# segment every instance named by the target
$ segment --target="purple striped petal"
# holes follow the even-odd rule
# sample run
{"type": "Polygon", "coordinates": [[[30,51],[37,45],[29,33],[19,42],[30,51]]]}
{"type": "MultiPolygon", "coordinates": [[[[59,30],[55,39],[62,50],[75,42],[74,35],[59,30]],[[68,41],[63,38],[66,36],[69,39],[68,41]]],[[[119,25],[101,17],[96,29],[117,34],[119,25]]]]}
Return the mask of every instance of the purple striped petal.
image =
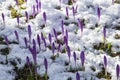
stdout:
{"type": "Polygon", "coordinates": [[[19,44],[19,39],[18,32],[16,31],[14,31],[16,38],[19,44]]]}
{"type": "Polygon", "coordinates": [[[84,67],[85,57],[84,51],[81,51],[80,57],[81,61],[82,67],[84,67]]]}

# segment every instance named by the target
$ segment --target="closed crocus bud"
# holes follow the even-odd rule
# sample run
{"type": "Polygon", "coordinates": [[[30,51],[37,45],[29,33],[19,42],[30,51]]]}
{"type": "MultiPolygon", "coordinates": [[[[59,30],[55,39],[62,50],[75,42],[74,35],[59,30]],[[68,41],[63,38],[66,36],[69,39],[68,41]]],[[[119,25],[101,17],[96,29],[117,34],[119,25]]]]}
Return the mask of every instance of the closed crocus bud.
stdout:
{"type": "Polygon", "coordinates": [[[70,48],[71,47],[67,46],[67,52],[69,60],[70,63],[70,59],[71,53],[70,48]]]}
{"type": "Polygon", "coordinates": [[[46,25],[46,19],[47,21],[46,15],[45,11],[44,13],[43,11],[43,18],[46,25]]]}
{"type": "Polygon", "coordinates": [[[26,22],[28,22],[29,18],[27,10],[26,12],[25,10],[26,22]]]}
{"type": "Polygon", "coordinates": [[[61,50],[61,44],[59,44],[58,47],[58,52],[62,51],[61,50]]]}
{"type": "Polygon", "coordinates": [[[19,27],[19,16],[16,17],[18,25],[19,27]]]}
{"type": "Polygon", "coordinates": [[[108,67],[107,66],[107,59],[105,55],[104,58],[104,62],[103,60],[104,64],[104,68],[108,67]]]}
{"type": "Polygon", "coordinates": [[[16,5],[19,6],[18,1],[19,0],[14,0],[16,1],[16,5]]]}
{"type": "Polygon", "coordinates": [[[105,44],[106,38],[106,29],[107,28],[103,27],[103,32],[104,42],[105,44]]]}
{"type": "Polygon", "coordinates": [[[0,14],[2,15],[3,24],[5,25],[5,18],[4,13],[0,14]]]}
{"type": "Polygon", "coordinates": [[[120,71],[120,67],[117,63],[116,70],[116,74],[117,80],[119,80],[120,71]]]}
{"type": "Polygon", "coordinates": [[[33,41],[33,46],[36,46],[36,42],[34,38],[33,41]]]}
{"type": "Polygon", "coordinates": [[[46,58],[44,58],[44,64],[46,72],[47,74],[48,68],[48,62],[46,58]]]}
{"type": "Polygon", "coordinates": [[[31,42],[31,34],[32,34],[31,30],[31,26],[29,24],[28,26],[28,30],[29,42],[31,42]]]}
{"type": "Polygon", "coordinates": [[[83,33],[83,26],[80,19],[78,17],[78,25],[81,31],[81,37],[83,33]]]}
{"type": "Polygon", "coordinates": [[[41,40],[39,35],[37,33],[37,42],[40,50],[41,46],[41,40]]]}
{"type": "Polygon", "coordinates": [[[27,39],[28,38],[24,37],[24,41],[26,49],[28,46],[27,39]]]}
{"type": "Polygon", "coordinates": [[[81,61],[82,67],[84,67],[85,57],[84,51],[81,51],[80,57],[81,61]]]}
{"type": "Polygon", "coordinates": [[[29,68],[30,68],[30,61],[28,55],[26,58],[26,62],[29,68]]]}
{"type": "Polygon", "coordinates": [[[98,23],[100,21],[100,17],[101,13],[100,12],[100,8],[98,6],[97,11],[98,19],[98,23]]]}
{"type": "Polygon", "coordinates": [[[53,32],[56,40],[58,40],[57,37],[57,33],[55,29],[56,28],[53,28],[53,32]]]}
{"type": "Polygon", "coordinates": [[[80,80],[80,76],[78,72],[76,74],[76,80],[80,80]]]}
{"type": "Polygon", "coordinates": [[[53,42],[52,47],[52,51],[54,57],[55,48],[55,44],[53,42]]]}
{"type": "Polygon", "coordinates": [[[76,61],[77,57],[76,59],[76,54],[77,53],[73,52],[73,56],[75,63],[76,66],[76,61]]]}
{"type": "Polygon", "coordinates": [[[69,16],[68,7],[66,7],[66,14],[68,18],[69,16]]]}
{"type": "Polygon", "coordinates": [[[75,9],[73,5],[72,9],[74,20],[75,22],[75,9]]]}
{"type": "Polygon", "coordinates": [[[14,31],[16,38],[19,44],[19,39],[18,32],[16,31],[14,31]]]}
{"type": "Polygon", "coordinates": [[[43,40],[45,48],[47,47],[46,39],[43,37],[43,40]]]}
{"type": "Polygon", "coordinates": [[[64,36],[64,43],[67,47],[68,45],[68,40],[66,36],[64,36]]]}
{"type": "Polygon", "coordinates": [[[52,38],[50,32],[48,36],[49,40],[51,46],[52,43],[52,38]]]}
{"type": "Polygon", "coordinates": [[[68,40],[68,31],[66,29],[66,37],[68,40]]]}
{"type": "Polygon", "coordinates": [[[7,46],[9,46],[9,42],[7,36],[4,36],[5,44],[6,42],[7,46]]]}
{"type": "Polygon", "coordinates": [[[33,5],[32,9],[33,7],[33,12],[32,15],[34,19],[35,17],[36,12],[35,9],[35,5],[33,5]]]}
{"type": "Polygon", "coordinates": [[[64,23],[62,19],[61,24],[61,28],[62,34],[64,37],[64,23]]]}
{"type": "Polygon", "coordinates": [[[37,57],[36,46],[33,46],[33,53],[32,53],[35,66],[37,63],[37,58],[36,60],[37,57]]]}

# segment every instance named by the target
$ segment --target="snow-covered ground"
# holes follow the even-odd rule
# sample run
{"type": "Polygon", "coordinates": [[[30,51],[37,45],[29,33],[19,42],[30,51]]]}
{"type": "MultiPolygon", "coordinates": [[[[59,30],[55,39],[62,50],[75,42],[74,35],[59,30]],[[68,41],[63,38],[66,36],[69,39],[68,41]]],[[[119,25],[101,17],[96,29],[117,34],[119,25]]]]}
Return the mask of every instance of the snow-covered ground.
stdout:
{"type": "MultiPolygon", "coordinates": [[[[120,66],[120,4],[116,3],[112,4],[112,0],[76,0],[76,2],[71,5],[67,5],[67,0],[61,0],[61,9],[54,9],[58,6],[60,6],[60,4],[59,0],[41,0],[41,11],[34,17],[36,18],[31,19],[27,22],[26,23],[25,11],[27,11],[29,15],[32,15],[32,6],[36,4],[36,0],[28,0],[27,4],[27,8],[26,7],[26,3],[25,3],[21,6],[26,8],[26,9],[19,10],[23,17],[20,18],[20,22],[18,27],[17,19],[11,17],[11,11],[9,8],[10,6],[14,7],[14,9],[18,10],[18,6],[17,6],[15,1],[13,0],[1,0],[0,3],[0,14],[1,14],[4,13],[5,17],[5,26],[3,23],[2,16],[0,15],[0,37],[8,36],[7,37],[10,43],[9,46],[10,50],[7,56],[8,63],[6,65],[6,57],[2,51],[2,49],[6,48],[8,46],[4,44],[3,45],[1,39],[0,42],[0,80],[14,80],[16,74],[13,69],[14,69],[14,67],[11,63],[11,61],[15,61],[18,68],[22,68],[25,64],[27,55],[29,57],[31,62],[33,62],[33,59],[31,54],[28,48],[25,48],[24,38],[25,36],[28,40],[29,39],[28,34],[28,25],[30,25],[32,30],[32,39],[36,39],[34,40],[37,41],[37,35],[38,33],[41,37],[41,32],[44,34],[47,44],[49,44],[48,34],[51,33],[52,35],[52,42],[54,42],[56,47],[59,45],[55,42],[54,32],[53,34],[53,29],[54,27],[57,32],[61,32],[61,22],[63,19],[64,23],[64,29],[68,31],[68,45],[70,46],[71,52],[71,59],[70,64],[66,65],[64,64],[69,61],[68,57],[67,52],[63,53],[56,50],[55,51],[55,56],[58,52],[59,54],[58,58],[57,56],[54,61],[51,58],[52,54],[53,55],[52,51],[48,48],[44,49],[44,44],[45,43],[41,42],[41,46],[42,50],[40,51],[39,52],[39,47],[37,44],[37,65],[38,65],[37,69],[37,73],[41,76],[43,76],[45,72],[44,62],[44,58],[45,56],[48,62],[48,72],[49,80],[76,80],[76,73],[77,71],[80,75],[80,79],[83,80],[91,80],[91,77],[95,78],[92,80],[106,80],[103,78],[99,79],[99,78],[95,76],[102,70],[102,68],[100,64],[103,64],[103,57],[106,56],[107,58],[107,72],[111,74],[111,79],[109,80],[117,80],[116,73],[116,65],[119,64],[120,66]],[[106,38],[107,42],[105,43],[111,43],[112,47],[110,53],[106,52],[108,51],[98,50],[94,48],[94,44],[98,44],[103,42],[103,27],[106,26],[106,38]],[[80,56],[81,51],[84,51],[85,55],[85,71],[81,71],[79,70],[74,72],[70,71],[67,71],[71,68],[70,67],[74,68],[78,68],[81,67],[81,63],[80,56]],[[78,18],[85,21],[84,22],[82,37],[81,35],[81,31],[79,27],[74,23],[78,23],[78,18]],[[46,26],[43,28],[40,26],[44,24],[43,13],[44,12],[46,12],[47,17],[46,26]],[[17,41],[14,33],[15,29],[18,33],[20,42],[18,43],[20,44],[11,43],[17,41]],[[72,11],[72,6],[76,7],[77,6],[78,6],[77,11],[75,14],[75,21],[74,19],[72,11]],[[97,10],[98,6],[100,8],[100,12],[101,14],[99,23],[98,20],[97,10]],[[76,52],[77,58],[76,65],[75,67],[75,62],[73,56],[73,52],[76,52]],[[69,17],[70,18],[66,19],[66,7],[68,7],[69,13],[69,17]],[[112,55],[118,54],[118,55],[114,57],[109,55],[111,54],[109,53],[114,54],[112,55]],[[93,67],[97,70],[93,71],[91,68],[92,67],[93,67]],[[115,38],[116,34],[118,37],[118,39],[115,38]],[[67,79],[70,78],[72,79],[67,79]]],[[[58,39],[62,40],[63,39],[63,35],[61,33],[59,36],[58,34],[58,39]]],[[[61,46],[61,51],[65,48],[65,44],[61,46]]],[[[32,43],[30,43],[31,48],[32,47],[32,43]]]]}

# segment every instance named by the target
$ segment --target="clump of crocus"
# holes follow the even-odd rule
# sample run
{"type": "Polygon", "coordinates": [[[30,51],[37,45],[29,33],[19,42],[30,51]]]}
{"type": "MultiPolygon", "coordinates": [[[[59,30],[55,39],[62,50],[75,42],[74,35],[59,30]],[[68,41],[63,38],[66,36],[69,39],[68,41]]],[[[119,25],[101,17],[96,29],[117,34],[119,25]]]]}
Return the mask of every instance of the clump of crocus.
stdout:
{"type": "Polygon", "coordinates": [[[97,10],[98,20],[98,24],[100,21],[100,17],[101,13],[100,12],[100,8],[98,6],[97,10]]]}
{"type": "Polygon", "coordinates": [[[28,32],[29,42],[31,42],[31,38],[32,32],[31,31],[31,27],[32,26],[28,25],[28,32]]]}
{"type": "Polygon", "coordinates": [[[84,69],[85,57],[84,51],[81,51],[80,56],[82,67],[82,69],[84,69]]]}
{"type": "Polygon", "coordinates": [[[71,55],[70,47],[68,45],[66,48],[69,60],[69,64],[70,63],[70,59],[71,55]]]}
{"type": "Polygon", "coordinates": [[[81,21],[78,17],[78,25],[81,31],[81,37],[83,33],[83,26],[81,21]]]}
{"type": "Polygon", "coordinates": [[[4,13],[0,14],[2,15],[2,18],[4,26],[5,26],[5,18],[4,13]]]}
{"type": "Polygon", "coordinates": [[[46,12],[43,12],[43,17],[44,23],[46,26],[47,15],[46,17],[46,12]]]}
{"type": "Polygon", "coordinates": [[[103,41],[105,45],[106,39],[106,29],[107,28],[103,27],[103,41]]]}
{"type": "Polygon", "coordinates": [[[14,32],[18,43],[19,43],[19,39],[18,32],[15,30],[14,32]]]}
{"type": "Polygon", "coordinates": [[[46,58],[44,58],[44,62],[45,70],[45,80],[49,80],[47,79],[48,67],[48,62],[46,58]]]}
{"type": "Polygon", "coordinates": [[[80,80],[80,76],[78,72],[76,74],[76,80],[80,80]]]}
{"type": "Polygon", "coordinates": [[[117,80],[119,80],[120,72],[120,67],[117,63],[116,70],[116,74],[117,80]]]}
{"type": "Polygon", "coordinates": [[[105,70],[105,74],[107,77],[107,60],[106,56],[104,56],[104,60],[103,61],[105,70]]]}
{"type": "Polygon", "coordinates": [[[75,67],[76,65],[76,61],[77,59],[76,54],[77,53],[73,52],[73,56],[75,63],[75,67]]]}
{"type": "Polygon", "coordinates": [[[27,10],[26,12],[25,10],[26,22],[28,22],[29,18],[27,10]]]}

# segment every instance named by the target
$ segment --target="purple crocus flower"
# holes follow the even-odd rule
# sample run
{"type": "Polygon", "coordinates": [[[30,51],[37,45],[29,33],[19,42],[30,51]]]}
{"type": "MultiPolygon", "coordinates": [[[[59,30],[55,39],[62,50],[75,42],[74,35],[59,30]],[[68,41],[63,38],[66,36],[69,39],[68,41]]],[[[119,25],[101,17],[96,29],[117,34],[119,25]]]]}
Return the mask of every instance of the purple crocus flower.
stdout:
{"type": "Polygon", "coordinates": [[[66,29],[66,37],[68,40],[68,31],[66,29]]]}
{"type": "Polygon", "coordinates": [[[68,18],[69,16],[68,7],[66,7],[66,14],[68,18]]]}
{"type": "Polygon", "coordinates": [[[46,58],[44,58],[44,63],[46,72],[47,74],[48,68],[48,62],[46,58]]]}
{"type": "Polygon", "coordinates": [[[5,18],[4,13],[0,14],[2,15],[2,19],[5,26],[5,18]]]}
{"type": "Polygon", "coordinates": [[[48,36],[50,44],[50,46],[52,42],[52,38],[50,32],[48,36]]]}
{"type": "Polygon", "coordinates": [[[46,39],[43,37],[43,40],[45,48],[47,47],[46,39]]]}
{"type": "Polygon", "coordinates": [[[108,67],[107,66],[107,59],[105,55],[104,58],[104,62],[103,60],[104,64],[104,68],[108,67]]]}
{"type": "Polygon", "coordinates": [[[25,10],[26,22],[28,22],[29,18],[27,10],[26,12],[25,10]]]}
{"type": "Polygon", "coordinates": [[[32,34],[31,30],[31,26],[29,24],[28,26],[28,30],[29,42],[31,42],[31,34],[32,34]]]}
{"type": "Polygon", "coordinates": [[[19,16],[16,17],[18,25],[19,27],[19,16]]]}
{"type": "Polygon", "coordinates": [[[76,54],[77,53],[73,52],[73,56],[75,63],[76,66],[76,61],[77,59],[76,54]]]}
{"type": "Polygon", "coordinates": [[[78,17],[78,25],[81,31],[81,37],[83,33],[83,26],[80,19],[78,17]]]}
{"type": "Polygon", "coordinates": [[[120,71],[120,67],[117,63],[116,70],[116,74],[117,80],[119,80],[120,71]]]}
{"type": "Polygon", "coordinates": [[[7,36],[4,36],[5,44],[6,42],[7,46],[9,46],[9,42],[7,36]]]}
{"type": "Polygon", "coordinates": [[[45,11],[44,13],[43,11],[43,18],[46,25],[46,19],[47,21],[46,15],[45,11]]]}
{"type": "Polygon", "coordinates": [[[62,19],[61,23],[61,27],[63,36],[64,36],[64,23],[62,19]]]}
{"type": "Polygon", "coordinates": [[[37,42],[40,50],[41,46],[41,40],[39,35],[37,35],[37,42]]]}
{"type": "Polygon", "coordinates": [[[54,35],[56,39],[57,40],[58,40],[57,37],[57,33],[54,27],[53,29],[54,35]]]}
{"type": "Polygon", "coordinates": [[[34,19],[35,17],[36,12],[35,9],[35,5],[33,5],[32,9],[33,7],[33,12],[32,15],[34,19]]]}
{"type": "Polygon", "coordinates": [[[106,29],[107,28],[103,27],[103,32],[104,42],[105,44],[106,36],[106,29]]]}
{"type": "Polygon", "coordinates": [[[30,68],[30,61],[28,55],[26,58],[26,62],[29,68],[30,68]]]}
{"type": "Polygon", "coordinates": [[[72,6],[72,10],[74,18],[74,22],[75,20],[75,10],[74,6],[72,6]]]}
{"type": "Polygon", "coordinates": [[[80,57],[81,61],[82,67],[84,67],[85,57],[84,51],[81,51],[80,57]]]}
{"type": "Polygon", "coordinates": [[[33,41],[33,46],[36,46],[36,42],[34,38],[33,41]]]}
{"type": "Polygon", "coordinates": [[[24,42],[27,49],[28,46],[27,39],[28,38],[24,37],[24,42]]]}
{"type": "Polygon", "coordinates": [[[18,32],[15,30],[14,32],[17,40],[19,44],[19,39],[18,32]]]}
{"type": "Polygon", "coordinates": [[[76,80],[80,80],[80,76],[78,72],[76,74],[76,80]]]}
{"type": "Polygon", "coordinates": [[[61,44],[59,44],[58,47],[58,52],[60,52],[61,48],[61,44]]]}
{"type": "Polygon", "coordinates": [[[67,47],[66,50],[67,48],[67,53],[69,58],[69,62],[70,62],[70,58],[71,54],[70,47],[68,45],[67,47]]]}
{"type": "Polygon", "coordinates": [[[14,0],[16,1],[16,5],[19,6],[18,1],[19,0],[14,0]]]}
{"type": "Polygon", "coordinates": [[[67,47],[68,45],[68,40],[66,36],[64,36],[64,45],[65,43],[67,47]]]}
{"type": "Polygon", "coordinates": [[[55,48],[55,44],[53,42],[52,47],[52,51],[54,57],[55,48]]]}
{"type": "Polygon", "coordinates": [[[37,5],[38,4],[38,0],[36,0],[37,5]]]}
{"type": "Polygon", "coordinates": [[[100,17],[101,13],[100,12],[100,8],[98,6],[97,11],[98,19],[98,23],[100,21],[100,17]]]}

